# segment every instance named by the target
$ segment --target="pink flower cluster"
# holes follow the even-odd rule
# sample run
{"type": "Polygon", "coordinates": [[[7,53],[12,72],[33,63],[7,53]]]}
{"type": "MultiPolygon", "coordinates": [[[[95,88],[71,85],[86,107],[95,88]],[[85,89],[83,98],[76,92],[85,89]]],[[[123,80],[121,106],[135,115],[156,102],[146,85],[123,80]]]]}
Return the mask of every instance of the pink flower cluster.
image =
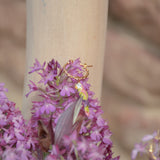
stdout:
{"type": "Polygon", "coordinates": [[[154,134],[148,135],[147,135],[143,137],[141,142],[135,145],[134,149],[133,149],[131,157],[132,157],[132,160],[135,160],[137,158],[138,154],[139,153],[141,157],[147,157],[148,160],[160,160],[160,136],[159,129],[158,131],[153,133],[154,134]]]}
{"type": "Polygon", "coordinates": [[[59,63],[53,59],[46,66],[46,63],[40,64],[38,60],[35,61],[34,65],[29,73],[35,72],[41,76],[39,82],[34,82],[30,81],[29,87],[30,91],[26,96],[28,97],[33,91],[39,97],[37,101],[32,101],[32,116],[30,122],[26,124],[19,110],[15,108],[15,104],[9,101],[5,95],[6,89],[4,89],[3,84],[0,84],[0,159],[7,160],[17,160],[21,159],[28,160],[36,159],[41,160],[115,160],[119,160],[119,157],[113,158],[111,135],[108,124],[101,116],[103,113],[97,99],[93,99],[94,92],[90,91],[90,86],[87,82],[88,79],[83,79],[79,81],[73,78],[74,77],[83,77],[83,67],[80,63],[80,59],[76,59],[73,63],[69,63],[65,68],[70,75],[74,75],[70,78],[64,71],[64,67],[61,67],[59,63]],[[87,99],[84,100],[80,93],[75,87],[80,82],[87,94],[87,99]],[[88,107],[89,113],[86,114],[85,108],[88,107]]]}
{"type": "Polygon", "coordinates": [[[36,150],[35,149],[36,141],[34,137],[32,137],[32,133],[31,128],[27,125],[26,125],[21,113],[18,109],[15,108],[15,103],[9,101],[5,94],[6,91],[7,93],[7,89],[4,88],[4,84],[1,83],[0,86],[0,159],[5,160],[22,160],[22,159],[26,160],[31,159],[29,160],[33,160],[36,158],[32,157],[32,151],[36,150]]]}

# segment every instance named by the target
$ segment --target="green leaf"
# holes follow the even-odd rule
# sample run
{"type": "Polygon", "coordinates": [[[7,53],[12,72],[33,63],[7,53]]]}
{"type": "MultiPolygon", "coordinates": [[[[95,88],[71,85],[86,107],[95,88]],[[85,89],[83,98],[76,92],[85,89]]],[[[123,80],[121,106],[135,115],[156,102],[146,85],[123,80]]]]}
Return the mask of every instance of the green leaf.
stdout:
{"type": "Polygon", "coordinates": [[[57,87],[59,85],[60,79],[57,75],[56,79],[57,78],[56,83],[57,87]]]}
{"type": "Polygon", "coordinates": [[[79,155],[78,157],[78,152],[76,148],[74,148],[74,151],[76,156],[76,160],[80,160],[79,155]]]}
{"type": "Polygon", "coordinates": [[[63,156],[60,156],[60,160],[65,160],[63,156]]]}

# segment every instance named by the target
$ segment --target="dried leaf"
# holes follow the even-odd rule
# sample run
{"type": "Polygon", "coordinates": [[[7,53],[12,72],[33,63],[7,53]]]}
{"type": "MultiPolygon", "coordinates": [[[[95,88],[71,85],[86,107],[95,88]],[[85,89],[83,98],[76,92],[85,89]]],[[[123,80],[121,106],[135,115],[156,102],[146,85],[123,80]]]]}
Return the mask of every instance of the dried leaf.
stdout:
{"type": "Polygon", "coordinates": [[[49,123],[47,128],[48,128],[49,133],[51,137],[51,144],[54,144],[54,136],[55,136],[53,131],[52,120],[53,113],[52,112],[49,123]]]}
{"type": "Polygon", "coordinates": [[[39,144],[42,150],[43,151],[47,152],[48,151],[51,144],[52,144],[51,137],[51,136],[48,130],[44,124],[39,120],[38,123],[38,132],[39,144]]]}

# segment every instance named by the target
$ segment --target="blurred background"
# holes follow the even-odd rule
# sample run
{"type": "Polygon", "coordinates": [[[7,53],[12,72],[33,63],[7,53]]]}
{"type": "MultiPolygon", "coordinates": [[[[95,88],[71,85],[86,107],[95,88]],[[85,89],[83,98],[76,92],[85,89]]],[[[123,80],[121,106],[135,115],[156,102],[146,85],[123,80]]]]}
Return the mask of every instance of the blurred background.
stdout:
{"type": "MultiPolygon", "coordinates": [[[[102,99],[102,104],[104,112],[104,117],[108,122],[113,133],[112,137],[114,145],[114,151],[116,155],[121,155],[121,160],[130,160],[130,155],[135,143],[140,141],[141,138],[146,134],[150,134],[155,130],[157,130],[160,124],[160,46],[160,20],[159,16],[160,12],[160,0],[132,0],[128,1],[124,0],[110,0],[109,7],[109,14],[107,38],[106,47],[107,45],[104,63],[104,75],[102,99]]],[[[26,4],[25,0],[0,0],[0,82],[5,82],[5,87],[9,89],[8,98],[17,103],[18,107],[22,105],[23,82],[25,67],[25,49],[26,27],[26,4]]]]}

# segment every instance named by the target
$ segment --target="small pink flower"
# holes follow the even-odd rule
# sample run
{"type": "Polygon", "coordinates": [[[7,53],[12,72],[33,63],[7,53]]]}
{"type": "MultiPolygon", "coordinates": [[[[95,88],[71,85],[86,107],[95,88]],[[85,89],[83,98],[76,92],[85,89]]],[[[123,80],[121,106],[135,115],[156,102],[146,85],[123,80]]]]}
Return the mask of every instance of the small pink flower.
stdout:
{"type": "Polygon", "coordinates": [[[75,93],[75,90],[73,88],[66,85],[65,84],[62,88],[61,92],[60,93],[61,96],[69,96],[73,93],[75,93]]]}

